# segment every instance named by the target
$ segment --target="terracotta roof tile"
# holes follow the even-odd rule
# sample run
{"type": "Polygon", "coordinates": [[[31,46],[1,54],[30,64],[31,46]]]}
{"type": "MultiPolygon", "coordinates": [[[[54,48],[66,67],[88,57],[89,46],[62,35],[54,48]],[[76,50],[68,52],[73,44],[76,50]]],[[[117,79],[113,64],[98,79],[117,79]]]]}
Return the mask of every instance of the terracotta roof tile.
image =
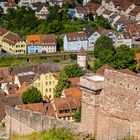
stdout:
{"type": "Polygon", "coordinates": [[[80,78],[78,77],[74,77],[76,78],[71,78],[67,79],[71,82],[71,84],[75,85],[79,83],[80,82],[80,78]]]}
{"type": "Polygon", "coordinates": [[[78,87],[71,87],[73,88],[64,89],[64,93],[66,97],[76,97],[81,99],[82,97],[82,92],[80,88],[78,87]]]}
{"type": "Polygon", "coordinates": [[[135,55],[135,59],[138,60],[140,60],[140,53],[136,53],[135,55]]]}
{"type": "Polygon", "coordinates": [[[104,75],[105,69],[114,70],[114,68],[113,68],[107,64],[105,64],[99,68],[96,72],[97,74],[104,75]]]}
{"type": "Polygon", "coordinates": [[[15,94],[18,88],[18,85],[16,84],[7,84],[7,87],[9,94],[15,94]]]}
{"type": "Polygon", "coordinates": [[[68,41],[72,41],[83,40],[87,40],[88,36],[87,37],[87,33],[83,32],[72,32],[74,33],[70,33],[66,34],[68,41]]]}
{"type": "Polygon", "coordinates": [[[136,73],[128,69],[122,69],[118,71],[131,75],[138,76],[136,73]]]}
{"type": "Polygon", "coordinates": [[[2,36],[8,32],[9,31],[4,28],[0,28],[0,36],[2,36]]]}
{"type": "Polygon", "coordinates": [[[74,116],[74,114],[77,109],[80,105],[80,101],[79,98],[69,97],[65,97],[67,98],[56,98],[54,99],[54,103],[56,110],[57,116],[60,117],[74,116]]]}
{"type": "Polygon", "coordinates": [[[30,44],[41,45],[48,45],[50,42],[53,46],[53,44],[56,45],[56,36],[53,34],[49,34],[45,35],[28,35],[27,38],[27,42],[30,46],[30,44]]]}
{"type": "Polygon", "coordinates": [[[42,113],[45,115],[55,117],[55,114],[53,106],[51,103],[32,103],[34,104],[30,104],[18,105],[17,108],[20,108],[22,110],[30,110],[42,113]]]}
{"type": "Polygon", "coordinates": [[[140,11],[140,7],[136,6],[133,10],[130,11],[129,15],[133,16],[137,16],[138,13],[139,15],[140,11]]]}
{"type": "Polygon", "coordinates": [[[82,46],[79,51],[78,55],[83,56],[85,56],[85,50],[82,46]]]}
{"type": "Polygon", "coordinates": [[[19,35],[15,33],[10,32],[3,37],[3,41],[11,45],[15,45],[17,42],[21,40],[21,37],[19,35]]]}

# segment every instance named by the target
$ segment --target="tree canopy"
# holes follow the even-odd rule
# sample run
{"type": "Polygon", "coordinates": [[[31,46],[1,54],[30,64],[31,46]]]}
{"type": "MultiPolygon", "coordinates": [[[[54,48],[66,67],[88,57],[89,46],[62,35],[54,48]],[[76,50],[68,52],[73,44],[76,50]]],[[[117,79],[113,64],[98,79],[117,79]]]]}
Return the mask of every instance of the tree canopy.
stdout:
{"type": "Polygon", "coordinates": [[[84,73],[82,69],[83,68],[81,68],[76,64],[72,64],[74,65],[65,66],[61,72],[59,76],[58,83],[55,89],[55,97],[59,97],[61,94],[64,88],[66,88],[70,87],[70,83],[68,79],[68,78],[79,77],[83,75],[84,75],[84,73]]]}
{"type": "Polygon", "coordinates": [[[115,50],[114,49],[112,39],[108,38],[110,37],[104,36],[100,36],[96,41],[94,47],[94,56],[99,59],[104,61],[109,54],[112,54],[113,55],[115,50]]]}
{"type": "Polygon", "coordinates": [[[69,78],[75,77],[79,77],[83,75],[84,74],[82,68],[81,68],[76,64],[72,64],[74,65],[65,66],[63,70],[63,71],[67,76],[69,78]]]}
{"type": "Polygon", "coordinates": [[[114,68],[119,69],[123,69],[128,68],[132,70],[136,69],[135,68],[134,61],[134,54],[133,50],[131,50],[128,46],[124,45],[119,46],[121,47],[116,48],[116,52],[113,57],[113,60],[111,64],[114,68]]]}
{"type": "Polygon", "coordinates": [[[34,87],[27,89],[22,95],[22,99],[24,104],[37,103],[41,102],[42,101],[42,97],[41,92],[35,87],[34,87]]]}
{"type": "Polygon", "coordinates": [[[122,45],[116,48],[117,49],[113,48],[113,44],[111,40],[111,39],[107,38],[109,37],[102,36],[98,39],[97,40],[95,44],[94,54],[97,59],[94,62],[94,66],[93,71],[95,71],[101,66],[106,63],[113,67],[113,68],[118,69],[122,69],[129,68],[131,70],[135,70],[136,67],[134,63],[134,51],[132,49],[125,45],[122,45]]]}

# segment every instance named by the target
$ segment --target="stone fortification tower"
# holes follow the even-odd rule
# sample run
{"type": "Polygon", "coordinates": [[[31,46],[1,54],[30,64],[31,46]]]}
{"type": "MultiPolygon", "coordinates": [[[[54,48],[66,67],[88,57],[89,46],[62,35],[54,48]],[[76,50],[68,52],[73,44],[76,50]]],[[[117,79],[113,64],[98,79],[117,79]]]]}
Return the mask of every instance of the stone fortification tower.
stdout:
{"type": "Polygon", "coordinates": [[[86,68],[86,58],[85,51],[83,47],[81,47],[77,56],[77,62],[80,67],[85,68],[86,68]]]}
{"type": "Polygon", "coordinates": [[[97,132],[98,120],[99,102],[99,98],[102,88],[103,88],[104,78],[103,76],[93,75],[89,75],[91,76],[84,76],[80,78],[80,83],[79,85],[82,90],[82,104],[81,119],[82,129],[83,127],[84,131],[92,134],[96,136],[97,132]]]}

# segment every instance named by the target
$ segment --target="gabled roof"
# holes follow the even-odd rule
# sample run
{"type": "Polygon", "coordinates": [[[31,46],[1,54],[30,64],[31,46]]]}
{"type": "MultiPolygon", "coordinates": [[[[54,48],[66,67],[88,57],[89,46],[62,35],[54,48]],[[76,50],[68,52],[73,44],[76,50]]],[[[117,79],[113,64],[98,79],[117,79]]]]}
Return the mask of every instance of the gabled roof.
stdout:
{"type": "Polygon", "coordinates": [[[72,32],[74,33],[70,33],[66,34],[66,36],[69,42],[70,41],[76,41],[81,40],[81,41],[89,39],[88,38],[87,33],[83,32],[72,32]]]}
{"type": "Polygon", "coordinates": [[[131,39],[131,36],[129,32],[128,31],[124,31],[123,33],[123,37],[126,39],[131,39]]]}
{"type": "Polygon", "coordinates": [[[138,13],[139,15],[140,11],[140,7],[138,6],[135,7],[135,8],[130,11],[129,15],[133,16],[137,16],[138,13]]]}
{"type": "Polygon", "coordinates": [[[28,35],[27,38],[27,44],[30,45],[32,44],[37,45],[49,45],[51,42],[51,46],[52,44],[56,45],[56,36],[53,34],[49,34],[45,35],[28,35]]]}
{"type": "Polygon", "coordinates": [[[10,70],[11,75],[18,75],[20,73],[32,72],[40,74],[41,73],[54,72],[55,73],[60,71],[60,65],[59,64],[51,63],[46,63],[48,64],[33,65],[24,66],[20,67],[22,66],[11,67],[10,70]]]}
{"type": "Polygon", "coordinates": [[[105,64],[99,68],[96,72],[97,74],[104,75],[105,69],[112,70],[114,70],[114,68],[113,68],[107,64],[105,64]]]}
{"type": "Polygon", "coordinates": [[[5,108],[6,105],[13,106],[20,104],[22,104],[22,99],[18,96],[15,96],[11,97],[0,97],[0,123],[5,116],[6,115],[5,108]]]}
{"type": "Polygon", "coordinates": [[[30,75],[24,75],[18,76],[19,82],[21,86],[24,82],[28,83],[32,83],[36,75],[37,74],[32,74],[30,75]]]}
{"type": "Polygon", "coordinates": [[[82,97],[82,92],[80,88],[78,87],[71,87],[73,88],[64,89],[64,90],[65,97],[75,97],[81,99],[82,97]]]}
{"type": "Polygon", "coordinates": [[[8,32],[9,31],[4,28],[0,28],[0,36],[2,36],[8,32]]]}
{"type": "Polygon", "coordinates": [[[9,0],[3,5],[6,7],[16,7],[16,5],[15,0],[9,0]]]}
{"type": "Polygon", "coordinates": [[[36,11],[36,12],[40,12],[43,7],[47,7],[49,6],[45,3],[38,5],[36,11]]]}
{"type": "Polygon", "coordinates": [[[131,34],[135,34],[136,32],[140,31],[140,25],[135,23],[131,24],[130,25],[129,23],[128,28],[131,34]]]}
{"type": "Polygon", "coordinates": [[[112,11],[110,11],[106,9],[104,9],[106,10],[102,13],[106,15],[111,15],[112,13],[112,11]]]}
{"type": "Polygon", "coordinates": [[[0,83],[4,83],[13,82],[14,81],[14,77],[10,75],[10,73],[9,68],[3,67],[1,68],[0,69],[0,83]]]}
{"type": "Polygon", "coordinates": [[[51,103],[34,103],[30,104],[18,105],[17,108],[20,108],[22,110],[30,110],[42,113],[45,115],[49,116],[56,117],[55,114],[53,106],[51,103]]]}
{"type": "Polygon", "coordinates": [[[56,98],[54,99],[54,103],[56,110],[57,115],[58,117],[62,117],[73,116],[74,114],[75,113],[71,110],[75,110],[80,106],[80,102],[79,98],[69,97],[65,97],[67,98],[56,98]],[[68,112],[65,112],[66,111],[68,112]]]}
{"type": "Polygon", "coordinates": [[[20,36],[18,34],[11,32],[10,32],[4,36],[2,41],[7,43],[11,45],[15,45],[17,42],[22,40],[20,36]]]}

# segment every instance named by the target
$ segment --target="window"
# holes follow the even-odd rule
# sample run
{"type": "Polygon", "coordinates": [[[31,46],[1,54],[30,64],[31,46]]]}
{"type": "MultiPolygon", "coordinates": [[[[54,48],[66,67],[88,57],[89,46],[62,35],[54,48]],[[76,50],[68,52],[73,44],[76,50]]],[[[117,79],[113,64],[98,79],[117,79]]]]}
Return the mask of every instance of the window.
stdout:
{"type": "Polygon", "coordinates": [[[46,87],[48,84],[48,82],[46,82],[46,87]]]}
{"type": "Polygon", "coordinates": [[[49,92],[51,92],[51,88],[49,88],[49,92]]]}
{"type": "Polygon", "coordinates": [[[17,45],[16,44],[16,48],[19,48],[21,46],[17,45]]]}
{"type": "Polygon", "coordinates": [[[25,47],[25,45],[21,45],[21,47],[25,47]]]}
{"type": "Polygon", "coordinates": [[[51,98],[51,95],[49,95],[49,98],[51,98]]]}
{"type": "Polygon", "coordinates": [[[50,80],[49,85],[51,85],[51,81],[50,80]]]}
{"type": "Polygon", "coordinates": [[[48,89],[46,89],[46,93],[48,93],[48,89]]]}
{"type": "Polygon", "coordinates": [[[46,76],[46,80],[48,80],[48,76],[46,76]]]}

